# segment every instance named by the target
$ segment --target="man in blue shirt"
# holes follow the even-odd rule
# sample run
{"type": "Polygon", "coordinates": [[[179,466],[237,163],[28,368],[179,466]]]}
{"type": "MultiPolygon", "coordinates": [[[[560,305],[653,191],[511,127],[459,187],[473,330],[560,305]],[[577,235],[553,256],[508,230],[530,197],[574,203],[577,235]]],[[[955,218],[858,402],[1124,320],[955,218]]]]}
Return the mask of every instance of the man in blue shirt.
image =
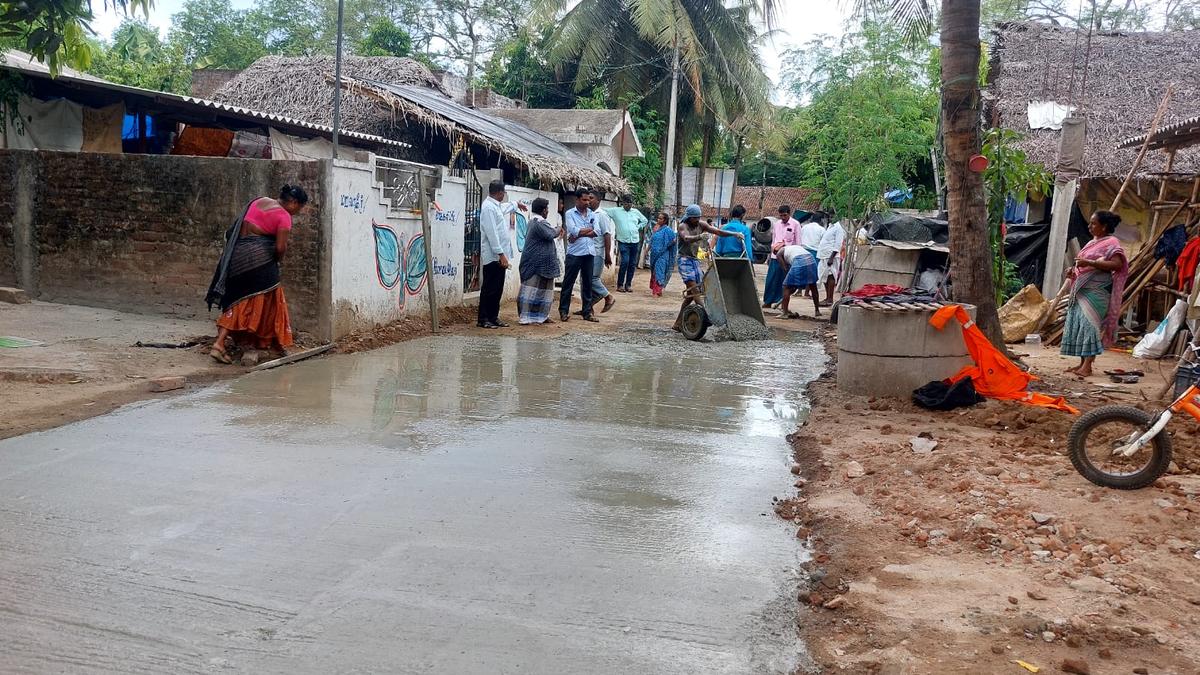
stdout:
{"type": "Polygon", "coordinates": [[[506,275],[513,252],[513,242],[505,223],[509,221],[502,205],[506,193],[504,181],[494,180],[489,185],[489,195],[481,205],[479,220],[481,233],[480,260],[482,267],[482,279],[477,318],[477,327],[492,329],[507,327],[507,323],[500,321],[498,316],[506,275]]]}
{"type": "Polygon", "coordinates": [[[566,234],[566,251],[563,279],[560,292],[560,321],[567,322],[570,317],[570,306],[575,283],[579,280],[584,320],[594,322],[598,321],[593,315],[592,280],[595,250],[596,222],[595,215],[590,208],[590,192],[580,189],[576,195],[576,206],[564,213],[564,223],[566,234]]]}
{"type": "Polygon", "coordinates": [[[717,241],[714,250],[715,255],[719,257],[745,257],[752,261],[752,233],[750,229],[743,221],[746,209],[740,204],[734,206],[730,211],[731,220],[720,229],[737,233],[741,237],[716,237],[717,241]]]}

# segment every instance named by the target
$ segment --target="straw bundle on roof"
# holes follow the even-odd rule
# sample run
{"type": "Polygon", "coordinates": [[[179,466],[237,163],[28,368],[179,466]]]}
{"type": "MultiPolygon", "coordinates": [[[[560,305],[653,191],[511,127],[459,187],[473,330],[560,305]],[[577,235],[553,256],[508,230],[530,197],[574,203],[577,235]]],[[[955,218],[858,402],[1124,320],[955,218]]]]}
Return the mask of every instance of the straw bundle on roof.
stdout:
{"type": "Polygon", "coordinates": [[[430,129],[451,140],[462,135],[468,142],[484,148],[515,164],[522,166],[532,175],[545,182],[565,186],[587,186],[617,193],[628,193],[629,187],[626,181],[605,171],[560,143],[524,125],[457,104],[445,96],[421,87],[386,83],[364,78],[351,77],[345,80],[346,90],[356,96],[373,99],[398,119],[402,118],[430,129]]]}
{"type": "MultiPolygon", "coordinates": [[[[317,124],[332,125],[333,85],[326,81],[325,74],[335,72],[335,60],[332,56],[298,57],[269,56],[260,59],[213,94],[214,99],[256,110],[286,115],[317,124]]],[[[343,73],[350,76],[371,78],[394,84],[412,84],[437,88],[437,81],[429,70],[415,60],[395,57],[348,57],[343,58],[343,73]]],[[[349,95],[342,98],[341,123],[345,129],[392,138],[394,126],[390,113],[376,102],[357,95],[349,95]]]]}
{"type": "MultiPolygon", "coordinates": [[[[991,101],[985,121],[1017,131],[1026,137],[1018,144],[1032,159],[1052,168],[1056,165],[1060,131],[1029,129],[1027,107],[1032,101],[1055,101],[1061,104],[1074,104],[1087,119],[1087,140],[1083,170],[1084,177],[1124,178],[1136,159],[1137,149],[1116,150],[1116,146],[1126,138],[1144,134],[1169,83],[1175,82],[1175,91],[1165,119],[1169,120],[1190,117],[1200,112],[1200,55],[1193,32],[1141,33],[1094,32],[1089,45],[1087,33],[1040,23],[1010,23],[997,26],[991,60],[989,95],[991,101]]],[[[1180,151],[1173,170],[1177,172],[1200,172],[1200,151],[1180,151]]],[[[1138,174],[1143,176],[1164,170],[1163,153],[1150,153],[1138,174]]]]}

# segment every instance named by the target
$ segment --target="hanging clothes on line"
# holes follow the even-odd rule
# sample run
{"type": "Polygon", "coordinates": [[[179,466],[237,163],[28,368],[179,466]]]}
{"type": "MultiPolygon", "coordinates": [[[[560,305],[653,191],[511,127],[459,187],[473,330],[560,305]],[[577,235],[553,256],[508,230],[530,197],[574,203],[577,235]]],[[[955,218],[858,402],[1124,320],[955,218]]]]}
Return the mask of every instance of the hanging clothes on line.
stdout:
{"type": "Polygon", "coordinates": [[[125,115],[125,106],[123,102],[100,108],[83,108],[82,142],[81,151],[88,152],[119,154],[123,152],[122,137],[123,126],[125,115]]]}
{"type": "Polygon", "coordinates": [[[75,152],[80,151],[83,143],[83,107],[65,99],[45,101],[21,95],[17,102],[17,121],[5,115],[7,147],[11,149],[44,150],[75,152]]]}
{"type": "Polygon", "coordinates": [[[1178,272],[1178,289],[1187,292],[1191,290],[1193,279],[1197,265],[1200,261],[1200,236],[1190,240],[1179,255],[1176,261],[1176,265],[1178,272]]]}

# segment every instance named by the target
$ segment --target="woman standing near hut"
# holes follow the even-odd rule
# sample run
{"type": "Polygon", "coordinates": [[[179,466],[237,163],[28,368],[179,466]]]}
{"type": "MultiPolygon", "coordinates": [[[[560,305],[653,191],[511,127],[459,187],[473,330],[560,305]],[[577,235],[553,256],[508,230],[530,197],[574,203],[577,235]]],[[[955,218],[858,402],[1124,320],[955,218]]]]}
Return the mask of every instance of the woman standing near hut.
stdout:
{"type": "Polygon", "coordinates": [[[547,221],[549,201],[544,198],[537,198],[531,203],[532,214],[527,226],[524,247],[519,267],[521,283],[517,300],[520,325],[553,323],[549,316],[553,304],[554,290],[554,281],[561,272],[556,246],[559,229],[547,221]]]}
{"type": "Polygon", "coordinates": [[[666,211],[658,212],[650,240],[650,267],[651,271],[650,286],[654,297],[661,297],[663,291],[670,279],[677,255],[678,245],[676,234],[670,225],[670,216],[666,211]]]}
{"type": "Polygon", "coordinates": [[[1128,273],[1128,265],[1126,255],[1120,242],[1113,234],[1120,223],[1120,217],[1113,212],[1100,210],[1094,213],[1090,219],[1089,230],[1094,238],[1079,253],[1074,267],[1067,272],[1071,285],[1068,310],[1061,345],[1061,354],[1081,357],[1080,365],[1067,370],[1082,377],[1091,376],[1094,359],[1115,341],[1125,281],[1128,273]]]}
{"type": "Polygon", "coordinates": [[[286,254],[293,216],[299,213],[309,200],[306,193],[301,187],[284,184],[278,199],[263,197],[251,202],[244,213],[227,231],[225,246],[206,297],[210,309],[216,303],[223,312],[217,322],[218,334],[210,353],[213,359],[228,364],[233,362],[225,350],[227,337],[257,348],[285,350],[294,343],[286,302],[280,282],[279,264],[286,254]]]}

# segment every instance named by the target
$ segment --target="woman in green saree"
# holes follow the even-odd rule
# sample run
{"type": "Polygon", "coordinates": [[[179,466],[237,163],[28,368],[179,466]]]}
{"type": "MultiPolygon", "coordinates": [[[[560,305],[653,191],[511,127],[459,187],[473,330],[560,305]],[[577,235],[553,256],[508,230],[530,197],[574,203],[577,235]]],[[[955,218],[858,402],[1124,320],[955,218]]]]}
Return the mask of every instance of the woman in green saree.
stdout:
{"type": "Polygon", "coordinates": [[[1120,217],[1112,211],[1094,212],[1088,226],[1093,238],[1080,252],[1076,259],[1076,265],[1067,272],[1071,284],[1069,303],[1061,346],[1062,355],[1080,357],[1080,364],[1067,370],[1082,377],[1091,376],[1094,359],[1115,341],[1125,281],[1128,274],[1127,258],[1121,243],[1113,234],[1120,223],[1120,217]]]}

